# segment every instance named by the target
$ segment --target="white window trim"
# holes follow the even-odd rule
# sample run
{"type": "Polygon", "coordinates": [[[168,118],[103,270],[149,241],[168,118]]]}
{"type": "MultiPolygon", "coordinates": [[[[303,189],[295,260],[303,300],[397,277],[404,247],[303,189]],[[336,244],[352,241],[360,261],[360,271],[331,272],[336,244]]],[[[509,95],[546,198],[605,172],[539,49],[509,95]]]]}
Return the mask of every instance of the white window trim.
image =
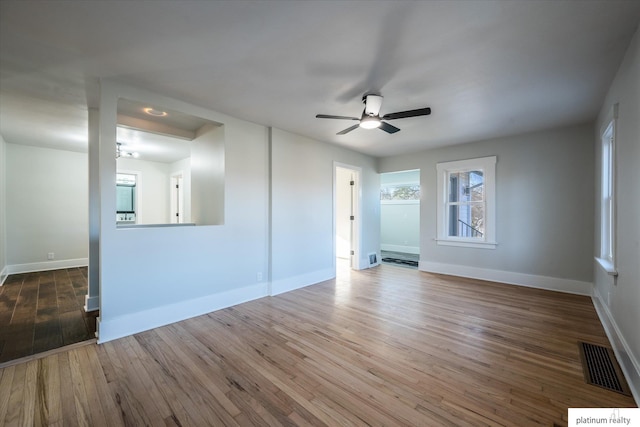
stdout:
{"type": "Polygon", "coordinates": [[[616,213],[617,197],[616,188],[616,171],[617,167],[616,148],[616,129],[618,114],[618,104],[614,104],[609,115],[605,121],[604,129],[600,131],[600,152],[601,156],[600,171],[600,193],[599,197],[600,213],[600,246],[599,255],[594,258],[606,273],[613,276],[617,276],[616,257],[617,214],[616,213]],[[604,187],[605,181],[603,164],[604,160],[604,149],[605,143],[609,143],[609,156],[610,160],[608,168],[609,175],[607,181],[609,185],[608,193],[611,200],[611,210],[607,215],[604,210],[609,208],[604,205],[605,188],[604,187]],[[605,247],[607,240],[610,244],[605,247]],[[611,256],[608,253],[610,248],[611,256]],[[604,221],[608,218],[608,222],[604,221]]]}
{"type": "Polygon", "coordinates": [[[495,180],[497,156],[490,156],[481,158],[439,163],[437,165],[437,236],[436,241],[438,245],[488,249],[495,249],[497,245],[496,236],[496,207],[495,180]],[[482,238],[476,238],[454,237],[448,236],[446,223],[447,219],[446,214],[447,188],[448,184],[447,177],[448,173],[454,171],[469,171],[471,170],[482,170],[484,175],[485,195],[485,232],[482,238]]]}

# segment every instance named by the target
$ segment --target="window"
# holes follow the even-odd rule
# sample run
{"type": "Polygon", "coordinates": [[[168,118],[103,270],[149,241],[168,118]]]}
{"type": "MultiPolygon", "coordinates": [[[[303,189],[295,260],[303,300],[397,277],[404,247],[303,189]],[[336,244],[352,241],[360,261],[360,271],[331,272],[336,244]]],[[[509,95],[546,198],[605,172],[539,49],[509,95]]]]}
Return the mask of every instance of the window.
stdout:
{"type": "Polygon", "coordinates": [[[137,193],[136,189],[137,181],[137,175],[131,174],[117,173],[116,177],[116,222],[119,224],[125,224],[136,223],[136,207],[137,193]]]}
{"type": "Polygon", "coordinates": [[[496,245],[495,236],[495,174],[496,156],[482,158],[442,163],[437,164],[437,210],[437,244],[446,245],[494,249],[496,245]]]}
{"type": "Polygon", "coordinates": [[[420,184],[402,184],[398,185],[388,184],[381,186],[381,200],[420,200],[420,184]]]}
{"type": "Polygon", "coordinates": [[[602,134],[601,141],[601,186],[600,209],[601,213],[600,228],[600,255],[596,259],[609,275],[616,275],[615,262],[615,168],[615,118],[617,111],[616,104],[613,111],[614,115],[610,121],[602,134]]]}

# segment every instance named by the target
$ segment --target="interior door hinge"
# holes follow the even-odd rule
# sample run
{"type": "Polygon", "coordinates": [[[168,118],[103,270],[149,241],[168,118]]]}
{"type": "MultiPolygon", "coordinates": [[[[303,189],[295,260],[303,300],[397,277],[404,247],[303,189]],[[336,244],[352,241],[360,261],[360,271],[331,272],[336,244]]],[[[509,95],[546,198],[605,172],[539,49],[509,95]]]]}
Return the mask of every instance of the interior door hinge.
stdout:
{"type": "Polygon", "coordinates": [[[351,180],[350,183],[351,186],[354,186],[355,185],[355,181],[351,180]]]}
{"type": "Polygon", "coordinates": [[[350,220],[355,220],[355,218],[352,214],[352,216],[350,216],[350,220]]]}

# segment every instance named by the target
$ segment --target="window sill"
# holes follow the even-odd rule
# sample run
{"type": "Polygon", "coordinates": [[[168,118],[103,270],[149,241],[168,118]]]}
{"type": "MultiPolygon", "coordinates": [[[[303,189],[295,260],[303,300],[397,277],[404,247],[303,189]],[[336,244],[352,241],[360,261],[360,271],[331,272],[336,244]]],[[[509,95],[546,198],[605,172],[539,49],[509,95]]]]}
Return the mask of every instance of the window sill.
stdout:
{"type": "Polygon", "coordinates": [[[470,248],[491,249],[495,249],[497,246],[497,242],[489,242],[475,241],[463,240],[441,239],[435,239],[438,245],[448,246],[465,247],[470,248]]]}
{"type": "Polygon", "coordinates": [[[613,276],[617,276],[618,274],[614,264],[610,261],[602,258],[596,257],[595,258],[595,259],[603,270],[609,275],[613,276]]]}

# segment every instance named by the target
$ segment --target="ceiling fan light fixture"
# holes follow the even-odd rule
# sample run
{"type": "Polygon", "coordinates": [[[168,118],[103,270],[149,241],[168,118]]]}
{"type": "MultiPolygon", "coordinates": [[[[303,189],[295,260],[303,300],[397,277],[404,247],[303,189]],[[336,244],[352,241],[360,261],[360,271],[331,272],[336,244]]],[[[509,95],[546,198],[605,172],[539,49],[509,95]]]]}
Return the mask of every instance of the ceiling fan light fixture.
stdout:
{"type": "Polygon", "coordinates": [[[133,152],[125,151],[124,152],[122,143],[118,142],[116,144],[116,159],[119,158],[126,158],[128,157],[137,158],[140,156],[138,152],[133,152]]]}
{"type": "Polygon", "coordinates": [[[381,122],[379,118],[377,117],[367,116],[369,117],[363,117],[360,122],[359,126],[365,129],[373,129],[377,128],[381,126],[381,122]]]}

